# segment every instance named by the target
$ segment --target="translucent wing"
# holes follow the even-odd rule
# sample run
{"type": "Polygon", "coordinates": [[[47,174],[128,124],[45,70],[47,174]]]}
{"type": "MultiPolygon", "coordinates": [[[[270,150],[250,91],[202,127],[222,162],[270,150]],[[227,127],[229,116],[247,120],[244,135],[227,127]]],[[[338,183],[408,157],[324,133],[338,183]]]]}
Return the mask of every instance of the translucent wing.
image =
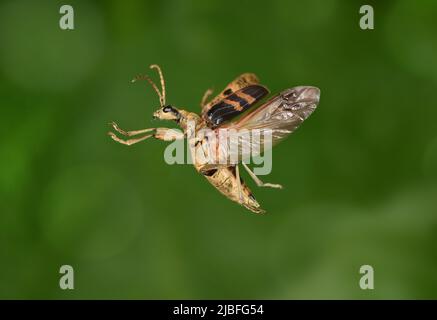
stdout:
{"type": "Polygon", "coordinates": [[[222,100],[215,104],[203,115],[208,127],[215,128],[227,121],[231,120],[244,112],[254,105],[269,93],[268,89],[261,85],[258,84],[254,85],[250,85],[239,90],[227,96],[222,100]]]}
{"type": "Polygon", "coordinates": [[[214,105],[225,98],[227,96],[241,89],[250,85],[257,84],[259,83],[258,77],[252,73],[245,73],[239,76],[226,86],[224,90],[203,107],[202,112],[202,116],[214,105]]]}
{"type": "Polygon", "coordinates": [[[316,108],[319,101],[320,91],[318,88],[305,86],[301,86],[285,90],[258,108],[254,110],[237,121],[225,125],[215,130],[227,129],[232,136],[232,130],[238,134],[238,139],[228,139],[229,143],[219,143],[217,150],[221,159],[227,158],[229,163],[235,163],[244,159],[261,154],[266,149],[278,143],[299,127],[302,122],[309,117],[316,108]]]}

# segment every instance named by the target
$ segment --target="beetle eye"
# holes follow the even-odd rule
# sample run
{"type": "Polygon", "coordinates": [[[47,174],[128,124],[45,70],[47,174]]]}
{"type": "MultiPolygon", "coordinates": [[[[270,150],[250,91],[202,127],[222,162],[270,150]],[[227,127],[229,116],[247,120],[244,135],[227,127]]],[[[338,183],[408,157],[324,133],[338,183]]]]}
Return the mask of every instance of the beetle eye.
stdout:
{"type": "Polygon", "coordinates": [[[169,106],[165,106],[163,109],[163,112],[166,113],[172,111],[173,107],[172,109],[172,106],[168,105],[169,106]]]}

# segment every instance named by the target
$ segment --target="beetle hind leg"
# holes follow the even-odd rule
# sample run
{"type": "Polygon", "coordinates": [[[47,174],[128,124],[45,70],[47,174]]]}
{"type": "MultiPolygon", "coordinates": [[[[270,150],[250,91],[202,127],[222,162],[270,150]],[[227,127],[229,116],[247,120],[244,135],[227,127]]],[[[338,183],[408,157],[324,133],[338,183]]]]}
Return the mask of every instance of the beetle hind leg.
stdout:
{"type": "Polygon", "coordinates": [[[259,187],[268,187],[280,189],[284,188],[279,184],[266,183],[262,182],[250,169],[243,161],[242,164],[251,177],[259,187]]]}
{"type": "Polygon", "coordinates": [[[261,209],[259,204],[255,198],[250,190],[241,178],[239,172],[239,166],[238,163],[235,167],[235,176],[237,185],[238,193],[238,203],[246,208],[251,211],[255,213],[261,214],[265,213],[265,210],[261,209]]]}
{"type": "Polygon", "coordinates": [[[239,173],[239,167],[238,163],[235,167],[237,183],[238,192],[239,202],[241,204],[243,203],[243,199],[242,188],[241,181],[239,173]]]}

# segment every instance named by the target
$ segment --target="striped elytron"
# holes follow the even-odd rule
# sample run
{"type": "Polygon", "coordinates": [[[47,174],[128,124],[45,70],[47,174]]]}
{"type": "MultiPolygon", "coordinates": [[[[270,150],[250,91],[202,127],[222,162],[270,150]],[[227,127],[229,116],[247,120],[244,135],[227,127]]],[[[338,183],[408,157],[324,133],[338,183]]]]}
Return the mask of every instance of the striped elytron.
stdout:
{"type": "MultiPolygon", "coordinates": [[[[196,130],[208,128],[217,133],[224,128],[239,130],[243,129],[252,130],[267,130],[272,133],[273,145],[282,140],[297,128],[315,109],[319,101],[320,91],[317,87],[303,86],[286,89],[257,108],[253,107],[269,93],[268,89],[260,84],[256,75],[251,73],[242,74],[233,81],[218,95],[208,102],[208,99],[212,93],[211,88],[206,91],[201,102],[201,114],[187,111],[166,104],[165,82],[160,68],[157,64],[149,67],[157,70],[160,76],[161,92],[154,82],[146,75],[136,77],[133,81],[140,80],[147,80],[159,96],[160,108],[153,113],[154,118],[162,120],[173,120],[180,126],[183,132],[167,128],[153,128],[131,131],[123,131],[115,122],[109,123],[115,131],[126,137],[136,136],[136,138],[121,139],[112,132],[107,133],[113,140],[126,145],[131,145],[152,137],[162,140],[169,141],[187,138],[196,140],[189,143],[197,148],[201,148],[209,143],[206,137],[188,134],[188,123],[194,123],[196,130]]],[[[194,167],[200,173],[219,191],[228,198],[240,204],[255,213],[261,213],[265,212],[260,206],[247,186],[241,178],[239,172],[239,164],[240,162],[258,186],[263,187],[282,188],[281,185],[262,182],[249,168],[246,163],[242,162],[240,157],[239,162],[232,164],[212,163],[201,163],[194,161],[194,167]]]]}

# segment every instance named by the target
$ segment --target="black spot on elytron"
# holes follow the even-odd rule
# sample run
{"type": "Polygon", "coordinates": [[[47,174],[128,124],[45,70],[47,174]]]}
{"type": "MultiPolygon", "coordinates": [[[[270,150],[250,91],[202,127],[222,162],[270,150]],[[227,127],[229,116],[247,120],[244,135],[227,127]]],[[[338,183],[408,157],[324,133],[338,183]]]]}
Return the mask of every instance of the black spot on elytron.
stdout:
{"type": "Polygon", "coordinates": [[[226,90],[222,93],[227,96],[228,95],[232,94],[233,90],[232,92],[232,88],[231,90],[230,88],[226,90]]]}
{"type": "Polygon", "coordinates": [[[241,89],[242,92],[253,97],[254,99],[258,100],[260,99],[269,93],[269,91],[264,87],[260,85],[251,85],[241,89]]]}
{"type": "Polygon", "coordinates": [[[210,169],[212,170],[208,170],[201,173],[205,176],[210,176],[214,175],[217,171],[217,169],[210,169]]]}
{"type": "Polygon", "coordinates": [[[237,95],[232,95],[226,98],[231,101],[238,102],[240,106],[240,107],[244,108],[247,105],[249,105],[247,100],[244,100],[246,99],[240,97],[237,95]]]}

